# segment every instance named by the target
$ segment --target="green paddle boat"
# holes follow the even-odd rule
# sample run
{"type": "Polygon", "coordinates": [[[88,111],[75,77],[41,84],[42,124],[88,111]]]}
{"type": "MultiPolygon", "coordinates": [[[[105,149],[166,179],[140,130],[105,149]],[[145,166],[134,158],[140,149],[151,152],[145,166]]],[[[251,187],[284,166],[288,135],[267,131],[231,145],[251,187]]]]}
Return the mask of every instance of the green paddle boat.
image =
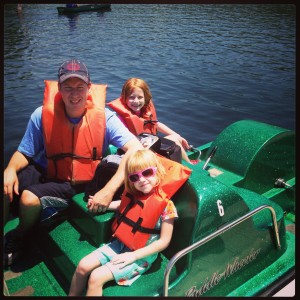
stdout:
{"type": "Polygon", "coordinates": [[[57,7],[58,13],[61,14],[69,14],[81,12],[90,11],[96,11],[105,10],[109,10],[111,6],[110,4],[91,4],[85,5],[79,4],[78,6],[74,7],[57,7]]]}
{"type": "MultiPolygon", "coordinates": [[[[199,164],[190,166],[192,173],[189,179],[172,198],[178,210],[179,218],[175,223],[173,236],[169,247],[161,253],[150,269],[129,287],[119,286],[113,281],[104,286],[103,296],[176,296],[180,297],[219,296],[271,296],[294,279],[295,273],[295,132],[279,127],[250,120],[241,120],[230,125],[221,132],[215,140],[196,148],[202,152],[199,164]]],[[[40,224],[32,241],[31,249],[22,260],[4,271],[4,294],[14,296],[67,296],[71,279],[79,260],[101,244],[109,240],[111,233],[110,228],[114,213],[108,212],[92,216],[87,210],[82,194],[78,194],[73,197],[71,206],[48,224],[40,224]]],[[[19,220],[12,218],[5,226],[5,232],[15,227],[19,220]]],[[[117,148],[111,147],[108,154],[116,153],[117,148]]],[[[194,152],[187,152],[192,160],[194,152]]]]}

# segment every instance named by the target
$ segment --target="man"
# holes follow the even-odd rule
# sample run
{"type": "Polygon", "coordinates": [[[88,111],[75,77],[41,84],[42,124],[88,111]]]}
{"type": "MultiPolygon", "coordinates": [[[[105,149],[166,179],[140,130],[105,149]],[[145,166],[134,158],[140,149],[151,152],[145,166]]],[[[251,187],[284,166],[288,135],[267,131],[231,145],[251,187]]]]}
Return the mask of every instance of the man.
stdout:
{"type": "MultiPolygon", "coordinates": [[[[68,207],[71,199],[76,193],[83,192],[85,183],[92,179],[96,167],[110,144],[122,149],[126,152],[116,173],[104,187],[94,195],[88,209],[93,213],[105,211],[112,199],[114,194],[123,183],[125,162],[129,153],[142,147],[138,140],[125,128],[116,115],[96,102],[101,102],[100,96],[94,92],[94,98],[89,99],[92,85],[90,80],[90,76],[85,64],[78,60],[72,59],[64,62],[59,69],[58,76],[58,93],[45,93],[44,105],[36,109],[31,116],[26,131],[18,148],[11,158],[4,172],[4,224],[8,221],[9,209],[18,211],[19,217],[19,224],[14,230],[7,233],[5,237],[5,264],[10,265],[20,257],[23,251],[24,241],[37,221],[47,219],[68,207]]],[[[105,92],[102,101],[105,105],[105,92]]]]}

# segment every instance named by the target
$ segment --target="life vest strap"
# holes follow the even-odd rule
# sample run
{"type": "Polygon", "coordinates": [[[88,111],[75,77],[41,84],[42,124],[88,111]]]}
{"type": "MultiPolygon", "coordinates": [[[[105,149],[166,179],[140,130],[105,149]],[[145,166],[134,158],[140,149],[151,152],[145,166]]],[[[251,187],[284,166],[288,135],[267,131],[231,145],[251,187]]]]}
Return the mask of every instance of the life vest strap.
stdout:
{"type": "Polygon", "coordinates": [[[150,124],[153,125],[159,121],[157,120],[152,120],[150,117],[150,120],[144,120],[144,125],[150,124]]]}
{"type": "Polygon", "coordinates": [[[57,175],[57,161],[63,159],[70,157],[70,158],[77,159],[86,159],[95,161],[96,160],[102,160],[102,156],[100,157],[95,157],[96,152],[93,152],[93,157],[86,157],[78,155],[71,153],[61,153],[51,156],[47,156],[46,154],[46,158],[50,160],[53,160],[54,164],[55,174],[55,178],[57,175]]]}
{"type": "Polygon", "coordinates": [[[136,233],[134,232],[139,231],[143,233],[152,234],[159,234],[160,232],[160,230],[151,228],[144,227],[140,225],[142,223],[143,219],[141,218],[139,218],[137,222],[135,222],[125,216],[123,216],[122,221],[123,222],[128,225],[132,227],[132,233],[136,233]]]}
{"type": "Polygon", "coordinates": [[[131,201],[130,202],[125,208],[122,214],[119,210],[118,212],[117,210],[116,215],[118,225],[119,227],[119,225],[122,221],[123,218],[132,207],[134,204],[134,199],[133,195],[129,194],[131,193],[126,193],[126,197],[130,198],[131,201]]]}
{"type": "Polygon", "coordinates": [[[139,200],[135,201],[133,195],[127,193],[126,196],[131,199],[131,200],[124,210],[122,214],[118,211],[117,210],[116,215],[118,226],[119,226],[121,222],[123,222],[128,225],[132,227],[132,233],[134,233],[137,231],[139,231],[143,233],[152,234],[159,234],[161,230],[156,229],[148,228],[141,226],[141,224],[143,220],[144,219],[140,217],[136,222],[133,221],[127,217],[126,216],[127,212],[136,204],[142,207],[143,209],[144,205],[143,202],[139,200]]]}
{"type": "Polygon", "coordinates": [[[98,160],[102,160],[102,156],[100,157],[96,157],[98,156],[93,155],[93,157],[86,157],[74,154],[75,153],[61,153],[51,156],[47,156],[46,155],[47,159],[51,159],[51,160],[55,161],[66,158],[70,157],[71,158],[77,159],[81,159],[98,160]]]}

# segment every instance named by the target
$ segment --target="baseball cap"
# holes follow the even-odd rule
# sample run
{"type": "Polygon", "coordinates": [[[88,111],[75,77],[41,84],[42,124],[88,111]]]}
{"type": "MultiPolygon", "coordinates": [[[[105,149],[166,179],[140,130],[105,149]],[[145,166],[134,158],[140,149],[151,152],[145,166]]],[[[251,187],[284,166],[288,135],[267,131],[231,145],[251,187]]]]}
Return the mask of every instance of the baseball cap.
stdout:
{"type": "Polygon", "coordinates": [[[81,79],[88,84],[89,84],[90,80],[90,78],[88,70],[85,64],[80,61],[76,59],[72,59],[70,60],[66,60],[60,67],[58,73],[58,79],[59,83],[62,83],[69,78],[74,77],[76,77],[81,79]]]}

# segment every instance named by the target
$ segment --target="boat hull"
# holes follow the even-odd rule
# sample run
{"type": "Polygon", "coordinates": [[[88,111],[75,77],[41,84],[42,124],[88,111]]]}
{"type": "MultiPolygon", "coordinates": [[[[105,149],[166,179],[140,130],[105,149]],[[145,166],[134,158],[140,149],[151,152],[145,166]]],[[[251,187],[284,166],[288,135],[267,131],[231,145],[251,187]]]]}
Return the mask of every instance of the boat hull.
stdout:
{"type": "MultiPolygon", "coordinates": [[[[295,133],[289,130],[249,120],[243,120],[235,123],[224,129],[215,140],[199,147],[201,151],[201,162],[191,167],[192,173],[189,179],[172,198],[178,211],[179,217],[175,222],[173,235],[170,246],[162,252],[149,271],[139,278],[137,283],[129,287],[118,286],[113,281],[104,286],[103,296],[240,296],[271,296],[283,285],[294,279],[295,267],[295,133]],[[217,151],[204,169],[205,163],[211,152],[217,145],[217,151]]],[[[4,276],[8,292],[12,295],[52,296],[67,295],[73,273],[80,259],[104,243],[108,242],[111,235],[111,224],[114,217],[112,212],[92,216],[87,210],[82,193],[73,197],[71,206],[55,220],[39,226],[38,238],[32,243],[34,250],[18,265],[12,267],[4,272],[4,276]]],[[[16,226],[18,219],[13,219],[5,225],[5,232],[16,226]]],[[[108,154],[114,154],[118,150],[111,146],[108,154]]],[[[187,154],[192,158],[193,152],[187,154]]]]}
{"type": "Polygon", "coordinates": [[[100,5],[95,4],[91,5],[80,5],[77,7],[57,7],[58,13],[61,14],[70,14],[82,12],[91,11],[110,10],[111,5],[109,4],[104,4],[100,5]]]}

